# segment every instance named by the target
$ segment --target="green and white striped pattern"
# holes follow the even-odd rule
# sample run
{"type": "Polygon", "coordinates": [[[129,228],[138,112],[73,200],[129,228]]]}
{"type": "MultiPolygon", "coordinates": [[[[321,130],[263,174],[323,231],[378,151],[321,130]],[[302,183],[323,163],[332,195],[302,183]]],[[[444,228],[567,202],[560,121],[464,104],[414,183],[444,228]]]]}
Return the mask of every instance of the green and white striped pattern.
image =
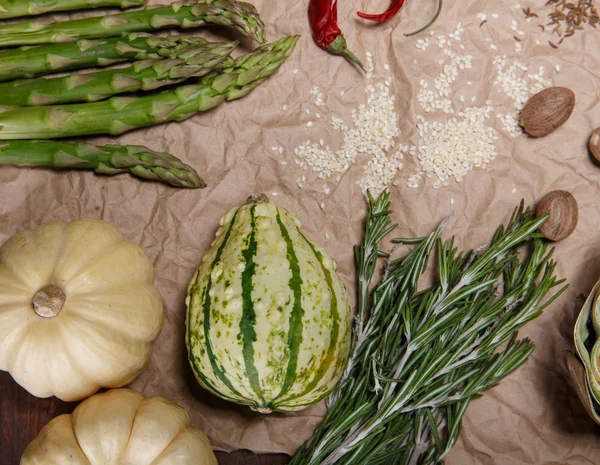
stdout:
{"type": "Polygon", "coordinates": [[[351,314],[344,285],[336,272],[336,266],[325,251],[308,240],[300,230],[300,223],[296,215],[263,198],[252,199],[246,205],[232,210],[223,217],[216,238],[189,286],[186,337],[190,364],[202,387],[227,400],[246,405],[262,413],[274,411],[296,411],[307,407],[322,399],[331,391],[341,375],[347,361],[350,341],[351,314]]]}

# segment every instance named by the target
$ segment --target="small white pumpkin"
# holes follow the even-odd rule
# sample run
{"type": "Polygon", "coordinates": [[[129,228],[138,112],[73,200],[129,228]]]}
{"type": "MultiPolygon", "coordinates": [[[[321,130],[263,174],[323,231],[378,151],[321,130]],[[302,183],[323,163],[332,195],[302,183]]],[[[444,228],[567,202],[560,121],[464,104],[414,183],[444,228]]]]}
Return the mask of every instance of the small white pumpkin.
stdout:
{"type": "Polygon", "coordinates": [[[20,461],[22,465],[216,465],[217,461],[208,439],[204,433],[190,426],[189,414],[182,408],[162,397],[145,398],[139,392],[128,389],[115,389],[89,398],[80,404],[71,415],[66,414],[55,418],[46,425],[26,449],[20,461]]]}
{"type": "Polygon", "coordinates": [[[161,296],[153,285],[154,271],[149,259],[138,245],[128,242],[114,226],[97,219],[81,219],[70,223],[59,221],[43,224],[34,230],[20,232],[6,241],[0,248],[0,369],[9,372],[15,380],[32,394],[39,397],[55,396],[66,401],[80,400],[94,393],[101,387],[120,387],[129,383],[143,371],[150,357],[152,341],[158,336],[162,327],[163,317],[161,296]]]}

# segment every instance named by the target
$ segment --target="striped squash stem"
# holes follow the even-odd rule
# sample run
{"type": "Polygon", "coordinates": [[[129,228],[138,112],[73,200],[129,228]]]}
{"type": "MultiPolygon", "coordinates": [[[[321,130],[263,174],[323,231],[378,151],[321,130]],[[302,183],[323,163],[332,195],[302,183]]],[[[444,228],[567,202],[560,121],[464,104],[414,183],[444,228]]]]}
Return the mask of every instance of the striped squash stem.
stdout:
{"type": "Polygon", "coordinates": [[[459,437],[463,417],[470,402],[523,364],[535,347],[528,339],[517,339],[517,330],[536,317],[567,288],[554,289],[565,281],[554,277],[555,264],[538,229],[547,218],[536,218],[530,208],[518,207],[506,227],[499,226],[489,246],[460,253],[453,239],[441,240],[444,223],[426,238],[400,239],[395,242],[417,244],[411,252],[400,258],[388,257],[382,278],[370,291],[378,257],[387,255],[379,250],[380,241],[391,232],[389,192],[385,192],[377,199],[370,198],[364,242],[354,249],[359,277],[357,318],[350,361],[340,382],[328,400],[329,410],[313,437],[299,448],[291,461],[291,465],[417,465],[439,465],[459,437]],[[418,280],[426,269],[435,248],[438,282],[428,288],[419,291],[418,280]],[[531,245],[531,252],[523,257],[521,253],[524,245],[531,245]]]}

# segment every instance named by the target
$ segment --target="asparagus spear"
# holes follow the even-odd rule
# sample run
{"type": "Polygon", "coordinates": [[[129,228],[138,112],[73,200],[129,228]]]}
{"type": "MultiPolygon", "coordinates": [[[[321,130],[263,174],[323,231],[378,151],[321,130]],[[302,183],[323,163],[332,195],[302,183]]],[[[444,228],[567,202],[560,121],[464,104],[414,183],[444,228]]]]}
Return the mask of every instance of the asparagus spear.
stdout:
{"type": "Polygon", "coordinates": [[[120,93],[152,90],[160,87],[185,81],[187,78],[203,76],[220,65],[230,54],[236,46],[238,42],[216,43],[188,47],[174,54],[172,59],[153,59],[137,61],[125,68],[104,70],[87,74],[73,74],[68,76],[44,79],[19,80],[0,84],[0,105],[37,106],[64,103],[101,100],[120,93]]]}
{"type": "Polygon", "coordinates": [[[104,7],[114,7],[127,8],[141,5],[145,3],[145,0],[0,0],[0,19],[3,19],[35,15],[51,12],[104,7]]]}
{"type": "Polygon", "coordinates": [[[111,175],[128,171],[132,175],[142,178],[164,182],[177,187],[202,188],[207,186],[198,176],[194,169],[170,154],[153,151],[143,146],[128,146],[108,145],[99,147],[83,142],[71,143],[52,141],[31,141],[12,141],[0,143],[0,164],[8,164],[20,166],[41,167],[49,167],[63,169],[92,169],[97,173],[111,175]]]}
{"type": "Polygon", "coordinates": [[[24,77],[29,78],[50,73],[99,66],[105,66],[129,60],[138,60],[152,58],[171,57],[183,48],[192,45],[206,45],[206,41],[200,38],[183,36],[159,37],[144,33],[131,33],[120,37],[92,40],[83,39],[73,43],[64,43],[35,46],[28,46],[0,51],[0,81],[7,81],[24,77]]]}
{"type": "Polygon", "coordinates": [[[113,37],[124,33],[149,31],[174,27],[187,28],[195,28],[209,24],[225,26],[235,29],[261,43],[265,41],[264,26],[254,6],[250,4],[233,0],[206,0],[202,1],[177,2],[168,6],[150,7],[137,11],[66,21],[47,22],[40,20],[4,25],[0,29],[0,46],[29,45],[62,42],[71,42],[85,38],[113,37]]]}
{"type": "Polygon", "coordinates": [[[212,73],[201,78],[197,84],[180,86],[160,93],[137,97],[117,96],[101,102],[37,107],[9,108],[0,113],[0,140],[21,139],[49,139],[94,134],[106,134],[117,135],[133,129],[162,123],[168,121],[180,121],[217,106],[223,102],[243,97],[277,70],[294,48],[298,36],[289,36],[271,44],[261,46],[251,53],[240,57],[234,61],[233,66],[226,68],[220,73],[212,73]]]}

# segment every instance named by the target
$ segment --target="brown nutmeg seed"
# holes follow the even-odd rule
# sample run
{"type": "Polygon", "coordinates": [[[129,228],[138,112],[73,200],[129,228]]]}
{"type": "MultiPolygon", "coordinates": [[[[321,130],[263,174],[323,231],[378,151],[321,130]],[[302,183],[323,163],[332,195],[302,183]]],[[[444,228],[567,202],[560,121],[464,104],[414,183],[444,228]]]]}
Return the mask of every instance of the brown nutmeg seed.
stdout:
{"type": "Polygon", "coordinates": [[[590,152],[596,161],[600,162],[600,127],[593,131],[590,137],[588,145],[590,152]]]}
{"type": "Polygon", "coordinates": [[[521,125],[527,134],[533,137],[542,137],[548,135],[566,122],[569,118],[573,111],[575,103],[575,95],[570,89],[563,87],[550,87],[536,94],[530,98],[521,113],[521,125]]]}
{"type": "Polygon", "coordinates": [[[563,190],[556,190],[545,195],[538,203],[536,209],[536,216],[541,217],[547,215],[549,216],[548,220],[540,227],[540,231],[549,241],[559,241],[564,239],[570,235],[576,228],[578,221],[578,205],[576,200],[571,193],[563,190]]]}

